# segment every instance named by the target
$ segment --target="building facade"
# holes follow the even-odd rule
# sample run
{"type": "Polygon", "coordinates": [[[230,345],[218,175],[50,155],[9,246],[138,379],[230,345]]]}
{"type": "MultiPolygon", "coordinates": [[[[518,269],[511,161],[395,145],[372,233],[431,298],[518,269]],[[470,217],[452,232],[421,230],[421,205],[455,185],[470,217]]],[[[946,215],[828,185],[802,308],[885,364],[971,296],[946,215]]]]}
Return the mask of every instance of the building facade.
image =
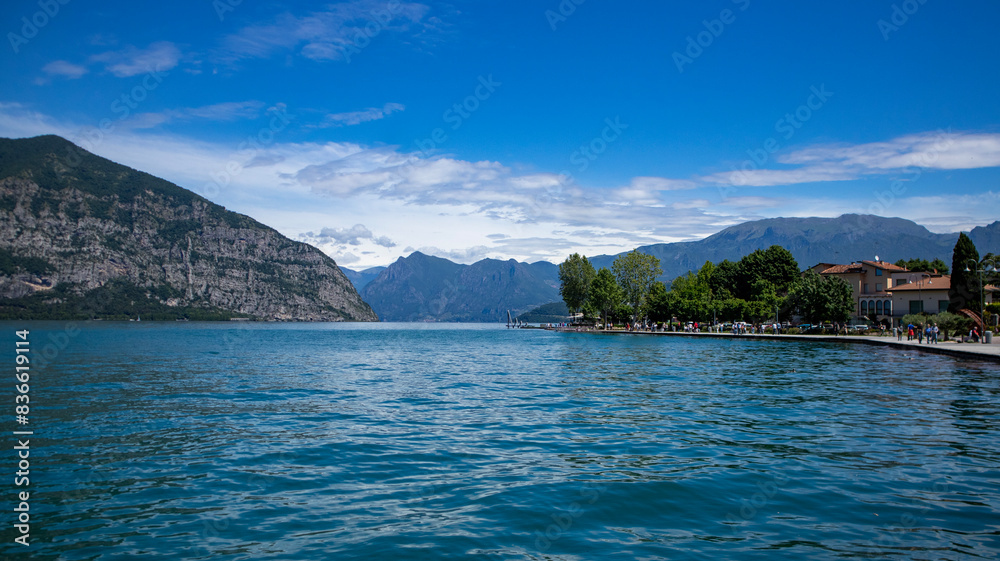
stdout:
{"type": "Polygon", "coordinates": [[[919,277],[914,281],[898,285],[890,290],[892,304],[897,325],[900,318],[907,314],[917,314],[921,313],[934,314],[947,311],[949,304],[950,276],[924,273],[915,273],[919,277]]]}
{"type": "Polygon", "coordinates": [[[889,323],[898,311],[893,303],[891,290],[897,286],[916,281],[922,273],[912,273],[906,269],[884,261],[865,261],[848,264],[839,264],[821,263],[810,268],[822,276],[831,276],[843,279],[852,287],[852,297],[855,304],[854,319],[861,322],[880,323],[889,323]]]}

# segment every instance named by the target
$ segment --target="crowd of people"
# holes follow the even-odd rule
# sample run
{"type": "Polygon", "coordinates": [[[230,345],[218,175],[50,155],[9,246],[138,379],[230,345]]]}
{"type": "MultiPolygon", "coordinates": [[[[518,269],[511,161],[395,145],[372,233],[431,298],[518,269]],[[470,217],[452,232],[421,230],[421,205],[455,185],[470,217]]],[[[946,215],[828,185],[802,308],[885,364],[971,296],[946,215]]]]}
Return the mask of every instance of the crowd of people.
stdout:
{"type": "Polygon", "coordinates": [[[917,340],[919,344],[934,344],[938,344],[940,329],[936,323],[929,323],[925,325],[920,324],[916,325],[909,323],[906,328],[899,327],[893,328],[899,342],[905,332],[908,341],[917,340]]]}

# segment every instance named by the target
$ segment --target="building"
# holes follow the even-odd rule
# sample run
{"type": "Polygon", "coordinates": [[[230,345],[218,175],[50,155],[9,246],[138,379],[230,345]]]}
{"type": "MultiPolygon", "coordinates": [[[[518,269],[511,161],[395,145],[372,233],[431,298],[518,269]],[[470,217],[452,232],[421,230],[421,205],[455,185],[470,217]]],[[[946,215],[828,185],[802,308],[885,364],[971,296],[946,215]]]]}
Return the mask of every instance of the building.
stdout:
{"type": "Polygon", "coordinates": [[[820,263],[810,268],[825,278],[830,276],[844,279],[852,288],[852,297],[855,304],[854,316],[858,321],[878,323],[883,321],[888,322],[895,316],[902,317],[905,313],[897,315],[890,290],[900,285],[914,282],[926,273],[914,273],[906,269],[884,261],[871,261],[866,260],[845,265],[841,264],[820,263]]]}
{"type": "Polygon", "coordinates": [[[926,273],[913,273],[916,277],[915,281],[899,284],[890,289],[892,308],[895,312],[893,316],[897,321],[905,315],[922,313],[935,314],[946,311],[949,305],[950,275],[942,275],[926,273]]]}
{"type": "MultiPolygon", "coordinates": [[[[892,296],[893,316],[897,321],[907,314],[916,314],[920,313],[935,314],[947,311],[950,303],[949,293],[951,286],[951,276],[925,273],[914,273],[920,277],[914,282],[899,285],[890,290],[892,296]]],[[[987,305],[993,303],[1000,302],[1000,289],[987,284],[983,289],[983,304],[987,305]]],[[[967,307],[978,314],[979,302],[973,302],[967,307]]],[[[987,323],[995,323],[988,313],[987,323]]]]}

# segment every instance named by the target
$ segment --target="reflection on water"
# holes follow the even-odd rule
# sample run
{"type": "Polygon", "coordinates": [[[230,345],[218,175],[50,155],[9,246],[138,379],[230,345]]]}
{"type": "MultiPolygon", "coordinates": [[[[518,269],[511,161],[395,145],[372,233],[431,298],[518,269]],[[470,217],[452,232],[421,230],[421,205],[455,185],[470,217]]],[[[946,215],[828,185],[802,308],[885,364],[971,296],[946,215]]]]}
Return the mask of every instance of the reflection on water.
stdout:
{"type": "MultiPolygon", "coordinates": [[[[508,559],[831,559],[862,557],[906,559],[983,559],[1000,554],[1000,443],[997,369],[993,365],[870,347],[790,342],[560,334],[485,326],[137,324],[90,324],[32,380],[37,434],[33,443],[32,559],[119,559],[155,557],[195,559],[422,559],[490,557],[508,559]]],[[[63,328],[54,322],[32,327],[34,338],[63,328]]],[[[9,530],[3,554],[21,553],[9,530]]]]}

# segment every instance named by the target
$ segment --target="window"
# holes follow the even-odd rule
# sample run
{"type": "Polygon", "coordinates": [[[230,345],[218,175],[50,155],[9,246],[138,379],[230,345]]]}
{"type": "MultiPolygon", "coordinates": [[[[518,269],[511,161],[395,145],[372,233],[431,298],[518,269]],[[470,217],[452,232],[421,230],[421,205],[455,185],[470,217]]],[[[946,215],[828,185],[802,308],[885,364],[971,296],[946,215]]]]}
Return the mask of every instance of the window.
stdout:
{"type": "Polygon", "coordinates": [[[863,300],[861,302],[861,314],[862,316],[867,315],[868,311],[868,302],[863,300]]]}
{"type": "Polygon", "coordinates": [[[868,283],[864,283],[863,286],[863,293],[867,294],[868,292],[869,294],[869,285],[868,283]]]}
{"type": "Polygon", "coordinates": [[[909,300],[909,314],[917,314],[923,312],[923,302],[919,300],[909,300]]]}
{"type": "Polygon", "coordinates": [[[938,309],[939,313],[945,312],[949,309],[948,308],[950,301],[948,300],[939,300],[938,305],[938,309]]]}
{"type": "Polygon", "coordinates": [[[876,314],[878,315],[882,315],[883,313],[883,302],[881,301],[876,301],[876,314]]]}
{"type": "Polygon", "coordinates": [[[883,271],[880,269],[876,269],[875,271],[875,275],[877,276],[881,276],[883,275],[883,271]]]}
{"type": "Polygon", "coordinates": [[[885,316],[886,315],[892,315],[892,305],[890,300],[886,300],[885,299],[883,308],[885,316]]]}
{"type": "Polygon", "coordinates": [[[882,292],[883,289],[882,288],[883,285],[881,283],[877,283],[876,286],[876,292],[882,292]]]}

